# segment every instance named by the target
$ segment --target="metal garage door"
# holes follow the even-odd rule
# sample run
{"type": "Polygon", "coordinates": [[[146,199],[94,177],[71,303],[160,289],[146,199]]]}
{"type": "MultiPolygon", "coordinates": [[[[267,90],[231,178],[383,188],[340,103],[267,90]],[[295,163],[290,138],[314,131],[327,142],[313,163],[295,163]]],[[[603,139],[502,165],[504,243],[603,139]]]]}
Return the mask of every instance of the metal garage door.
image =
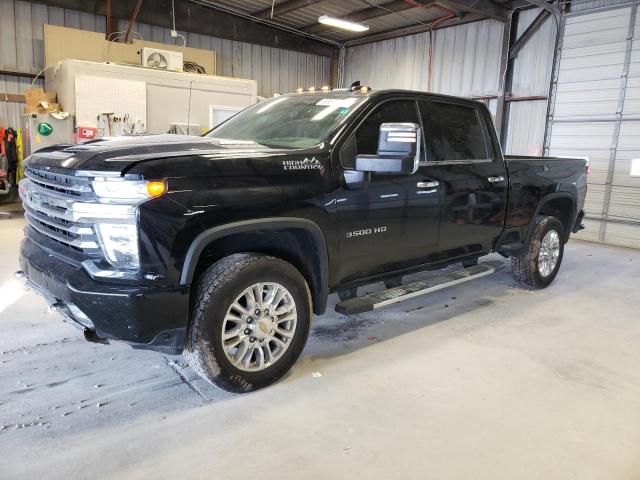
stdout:
{"type": "Polygon", "coordinates": [[[637,13],[639,1],[619,6],[568,14],[563,17],[563,31],[558,64],[554,74],[555,85],[551,105],[545,146],[548,155],[567,156],[585,156],[590,158],[592,172],[590,176],[586,206],[587,216],[585,223],[588,228],[579,237],[614,244],[640,248],[640,176],[631,176],[631,161],[640,157],[640,17],[637,13]]]}

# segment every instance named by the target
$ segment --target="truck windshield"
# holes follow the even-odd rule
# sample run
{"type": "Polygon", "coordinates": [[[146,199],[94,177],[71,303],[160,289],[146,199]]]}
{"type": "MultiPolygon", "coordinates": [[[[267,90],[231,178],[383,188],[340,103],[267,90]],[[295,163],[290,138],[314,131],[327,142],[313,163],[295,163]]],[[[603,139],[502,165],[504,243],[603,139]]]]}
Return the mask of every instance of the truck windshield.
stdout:
{"type": "Polygon", "coordinates": [[[244,110],[206,134],[207,137],[223,140],[228,144],[252,142],[268,147],[277,148],[309,148],[326,140],[330,133],[348,117],[367,98],[346,94],[338,96],[334,93],[329,95],[313,94],[302,94],[282,96],[261,102],[244,110]]]}

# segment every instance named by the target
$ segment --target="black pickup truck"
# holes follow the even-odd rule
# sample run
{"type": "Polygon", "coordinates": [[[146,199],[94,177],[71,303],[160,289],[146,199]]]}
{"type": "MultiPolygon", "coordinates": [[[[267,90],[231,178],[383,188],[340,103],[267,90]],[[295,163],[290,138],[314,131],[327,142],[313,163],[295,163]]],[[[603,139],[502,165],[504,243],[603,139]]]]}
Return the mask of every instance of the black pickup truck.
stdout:
{"type": "Polygon", "coordinates": [[[480,102],[445,96],[401,90],[372,91],[364,86],[347,89],[296,93],[278,96],[247,108],[202,137],[168,135],[123,137],[41,149],[25,162],[26,179],[19,185],[27,222],[21,249],[21,272],[55,309],[84,329],[86,338],[93,341],[123,340],[133,346],[175,354],[183,352],[192,367],[205,378],[228,390],[247,391],[271,384],[289,370],[305,346],[312,315],[325,313],[329,293],[337,292],[342,300],[335,309],[346,314],[365,311],[490,273],[499,267],[495,262],[478,262],[478,258],[495,251],[511,258],[514,274],[521,283],[538,289],[550,285],[557,273],[569,235],[580,229],[587,183],[585,159],[503,157],[488,109],[480,102]],[[403,275],[422,270],[435,270],[457,262],[463,265],[459,271],[424,282],[403,284],[403,275]],[[358,286],[383,280],[389,290],[358,298],[358,286]]]}

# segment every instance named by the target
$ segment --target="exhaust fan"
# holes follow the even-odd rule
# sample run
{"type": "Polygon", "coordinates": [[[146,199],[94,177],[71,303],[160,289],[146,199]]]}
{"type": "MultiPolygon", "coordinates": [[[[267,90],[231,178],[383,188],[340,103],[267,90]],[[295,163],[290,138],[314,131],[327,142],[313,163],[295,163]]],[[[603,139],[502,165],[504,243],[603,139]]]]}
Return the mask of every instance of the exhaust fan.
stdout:
{"type": "Polygon", "coordinates": [[[142,48],[141,61],[141,65],[144,67],[177,71],[182,71],[183,65],[183,52],[178,52],[144,47],[146,48],[142,48]]]}

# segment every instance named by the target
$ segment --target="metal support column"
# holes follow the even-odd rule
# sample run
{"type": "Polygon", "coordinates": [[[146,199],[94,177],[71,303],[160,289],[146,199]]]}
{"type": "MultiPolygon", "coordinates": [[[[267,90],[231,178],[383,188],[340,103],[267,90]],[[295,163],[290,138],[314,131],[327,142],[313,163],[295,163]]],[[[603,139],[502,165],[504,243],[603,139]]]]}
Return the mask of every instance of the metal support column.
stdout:
{"type": "Polygon", "coordinates": [[[501,115],[499,123],[496,115],[496,120],[500,142],[504,150],[506,148],[508,131],[510,107],[510,102],[507,101],[507,97],[511,96],[511,92],[513,83],[513,74],[516,55],[515,57],[510,54],[517,41],[517,33],[520,15],[518,11],[514,11],[511,18],[509,39],[507,51],[508,58],[506,63],[502,93],[497,102],[500,104],[501,115]]]}
{"type": "Polygon", "coordinates": [[[557,86],[559,74],[563,41],[564,33],[566,22],[566,15],[562,15],[556,33],[556,42],[553,59],[552,70],[549,92],[549,97],[547,109],[545,129],[543,155],[548,156],[550,144],[554,112],[557,93],[557,86]]]}
{"type": "Polygon", "coordinates": [[[611,197],[612,183],[614,177],[618,146],[619,135],[621,126],[627,87],[630,64],[636,20],[638,5],[634,4],[631,8],[627,38],[626,39],[625,56],[621,78],[617,109],[612,142],[610,150],[610,154],[604,194],[603,204],[599,234],[599,240],[604,241],[611,197]]]}
{"type": "Polygon", "coordinates": [[[500,83],[499,88],[500,93],[497,99],[495,124],[499,138],[502,139],[502,131],[504,123],[506,106],[505,97],[507,93],[506,86],[509,62],[509,51],[512,42],[512,38],[515,38],[515,32],[517,32],[517,22],[518,12],[512,12],[509,16],[509,21],[504,23],[503,31],[499,78],[500,83]]]}

